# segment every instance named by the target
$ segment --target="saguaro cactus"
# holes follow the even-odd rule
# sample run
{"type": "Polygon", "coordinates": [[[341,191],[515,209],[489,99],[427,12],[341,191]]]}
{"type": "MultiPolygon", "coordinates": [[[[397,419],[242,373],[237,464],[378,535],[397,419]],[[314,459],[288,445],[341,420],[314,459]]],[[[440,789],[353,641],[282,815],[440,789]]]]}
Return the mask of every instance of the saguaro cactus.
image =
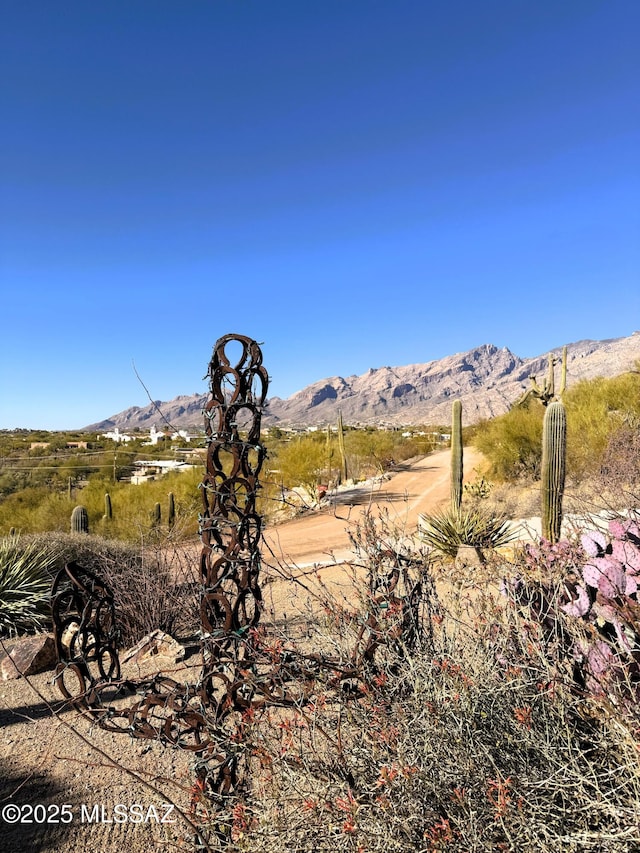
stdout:
{"type": "Polygon", "coordinates": [[[556,395],[555,388],[555,366],[558,360],[552,353],[549,356],[548,371],[547,376],[544,381],[542,387],[538,385],[535,374],[530,376],[531,386],[511,407],[521,406],[532,396],[538,398],[546,408],[552,401],[561,400],[566,389],[567,367],[567,348],[565,345],[562,350],[561,365],[561,383],[559,392],[556,395]]]}
{"type": "Polygon", "coordinates": [[[452,405],[451,446],[451,507],[454,512],[459,512],[461,507],[463,484],[463,456],[462,433],[462,406],[460,400],[455,400],[452,405]]]}
{"type": "Polygon", "coordinates": [[[105,493],[104,499],[105,503],[105,507],[104,520],[111,521],[113,516],[112,509],[112,504],[111,499],[109,493],[105,493]]]}
{"type": "Polygon", "coordinates": [[[338,415],[337,429],[338,433],[338,442],[341,459],[341,477],[345,483],[348,478],[348,471],[344,439],[344,431],[342,414],[339,410],[338,415]]]}
{"type": "Polygon", "coordinates": [[[154,525],[160,525],[161,521],[162,514],[161,509],[161,504],[158,502],[156,502],[154,508],[152,516],[154,525]]]}
{"type": "Polygon", "coordinates": [[[169,527],[173,526],[175,522],[175,500],[173,492],[168,493],[168,517],[167,522],[169,527]]]}
{"type": "Polygon", "coordinates": [[[542,513],[542,532],[544,537],[554,544],[560,537],[562,517],[562,504],[565,481],[566,459],[566,412],[562,402],[556,400],[547,406],[543,423],[541,489],[542,513]]]}
{"type": "Polygon", "coordinates": [[[89,523],[87,510],[84,506],[78,505],[73,509],[71,517],[71,533],[78,533],[89,534],[89,523]]]}

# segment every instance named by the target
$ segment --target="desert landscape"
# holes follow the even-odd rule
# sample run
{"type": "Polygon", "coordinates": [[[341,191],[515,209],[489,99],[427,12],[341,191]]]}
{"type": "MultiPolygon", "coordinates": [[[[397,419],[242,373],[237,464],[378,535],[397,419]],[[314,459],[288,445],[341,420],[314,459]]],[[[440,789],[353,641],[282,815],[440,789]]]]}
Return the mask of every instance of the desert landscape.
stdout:
{"type": "MultiPolygon", "coordinates": [[[[32,825],[4,826],[5,842],[14,853],[99,850],[105,853],[126,848],[134,853],[156,850],[192,850],[194,830],[182,817],[189,814],[195,762],[188,753],[153,742],[105,732],[67,706],[52,683],[52,671],[0,683],[1,773],[0,803],[39,803],[46,807],[70,804],[74,820],[47,825],[35,820],[32,825]],[[120,822],[113,811],[114,804],[143,804],[145,816],[152,806],[157,812],[144,821],[135,813],[132,821],[120,822]],[[160,822],[168,808],[163,803],[174,805],[164,824],[160,822]]],[[[325,583],[334,586],[338,597],[349,588],[344,565],[356,559],[347,533],[366,512],[387,511],[399,529],[415,534],[419,514],[434,511],[449,499],[450,451],[443,451],[414,461],[382,480],[343,492],[334,505],[265,531],[263,581],[271,619],[282,622],[283,614],[299,618],[304,612],[304,598],[294,580],[318,572],[325,583]],[[292,579],[282,579],[283,569],[292,579]]],[[[136,679],[157,671],[180,680],[196,679],[198,668],[197,657],[182,663],[156,657],[128,666],[123,674],[136,679]]],[[[468,479],[473,479],[480,455],[470,450],[467,459],[468,479]]],[[[191,549],[192,561],[197,564],[198,548],[191,549]]]]}
{"type": "MultiPolygon", "coordinates": [[[[150,574],[109,575],[123,595],[123,609],[145,610],[162,588],[175,590],[182,622],[200,618],[201,630],[179,641],[155,629],[130,651],[121,647],[122,670],[114,677],[90,668],[107,602],[97,562],[80,598],[53,591],[56,658],[21,677],[12,638],[2,639],[0,698],[3,836],[12,851],[143,851],[425,850],[533,850],[546,832],[545,850],[602,850],[632,853],[640,845],[637,700],[638,576],[640,569],[640,535],[636,510],[614,510],[603,491],[583,517],[566,512],[585,504],[588,489],[564,484],[566,435],[564,406],[550,381],[536,388],[541,400],[524,417],[543,418],[541,484],[497,487],[486,479],[491,461],[472,444],[464,446],[461,403],[453,403],[449,447],[389,464],[385,472],[309,492],[290,520],[267,522],[260,538],[254,538],[256,477],[247,466],[244,479],[233,473],[251,451],[258,471],[262,452],[258,433],[239,434],[234,421],[209,437],[200,544],[191,537],[171,544],[172,526],[154,548],[165,557],[150,574]],[[62,606],[72,638],[62,646],[55,614],[62,606]],[[564,799],[568,792],[583,805],[575,812],[564,799]],[[221,467],[222,448],[236,461],[221,467]],[[78,672],[79,685],[72,687],[66,672],[78,672]],[[260,608],[246,609],[247,590],[260,608]]],[[[100,537],[88,535],[87,520],[75,507],[69,547],[88,556],[100,537]]],[[[221,394],[219,424],[236,414],[221,394]]],[[[260,402],[248,397],[241,405],[254,412],[260,402]]],[[[610,382],[636,385],[631,373],[610,382]]],[[[522,417],[517,408],[504,416],[506,423],[522,417]]],[[[625,462],[622,477],[637,477],[625,462]]]]}
{"type": "Polygon", "coordinates": [[[308,0],[98,3],[31,0],[3,4],[0,400],[0,851],[34,853],[640,853],[640,304],[638,238],[638,160],[639,2],[308,0]]]}

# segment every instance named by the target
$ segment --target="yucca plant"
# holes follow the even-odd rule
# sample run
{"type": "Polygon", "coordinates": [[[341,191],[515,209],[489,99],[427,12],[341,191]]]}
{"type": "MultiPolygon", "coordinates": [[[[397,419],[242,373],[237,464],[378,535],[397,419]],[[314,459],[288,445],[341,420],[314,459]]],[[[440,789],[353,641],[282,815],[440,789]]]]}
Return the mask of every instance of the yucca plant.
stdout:
{"type": "Polygon", "coordinates": [[[509,520],[505,515],[494,513],[483,507],[477,506],[457,511],[453,507],[434,514],[420,516],[420,536],[424,542],[444,555],[456,558],[459,546],[469,546],[482,549],[494,549],[506,544],[514,539],[515,531],[511,528],[509,520]]]}
{"type": "Polygon", "coordinates": [[[26,631],[36,631],[45,628],[49,618],[49,594],[56,563],[55,553],[48,547],[36,542],[24,543],[19,536],[11,536],[0,539],[0,636],[10,636],[26,631]]]}

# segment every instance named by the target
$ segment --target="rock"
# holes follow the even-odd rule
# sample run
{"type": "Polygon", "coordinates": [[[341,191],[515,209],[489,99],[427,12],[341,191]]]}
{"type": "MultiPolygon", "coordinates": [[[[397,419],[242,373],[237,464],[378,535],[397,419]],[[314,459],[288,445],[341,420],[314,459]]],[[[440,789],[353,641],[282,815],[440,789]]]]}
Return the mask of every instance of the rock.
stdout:
{"type": "Polygon", "coordinates": [[[185,648],[172,637],[168,634],[158,629],[156,629],[141,639],[137,644],[122,655],[121,662],[124,663],[131,661],[137,662],[155,656],[172,659],[177,662],[183,659],[185,654],[185,648]]]}
{"type": "Polygon", "coordinates": [[[48,634],[25,637],[6,646],[6,652],[0,659],[0,676],[2,680],[16,679],[24,675],[33,675],[54,668],[57,662],[57,654],[53,635],[48,634]]]}

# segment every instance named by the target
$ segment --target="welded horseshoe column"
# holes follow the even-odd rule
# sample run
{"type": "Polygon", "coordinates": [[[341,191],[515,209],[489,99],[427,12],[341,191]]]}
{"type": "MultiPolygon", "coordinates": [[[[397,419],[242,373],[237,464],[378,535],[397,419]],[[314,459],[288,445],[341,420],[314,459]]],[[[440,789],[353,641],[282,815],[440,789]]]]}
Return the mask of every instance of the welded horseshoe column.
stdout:
{"type": "Polygon", "coordinates": [[[216,341],[208,372],[211,396],[204,410],[207,439],[206,473],[201,485],[203,506],[199,521],[202,546],[200,565],[202,588],[201,605],[203,672],[203,682],[211,681],[212,673],[224,673],[231,683],[237,680],[236,664],[247,666],[250,646],[246,641],[249,629],[258,624],[262,609],[262,598],[259,584],[260,558],[259,545],[263,522],[256,510],[259,475],[266,452],[260,441],[261,416],[268,388],[268,375],[262,364],[262,352],[257,342],[246,336],[228,334],[216,341]]]}

